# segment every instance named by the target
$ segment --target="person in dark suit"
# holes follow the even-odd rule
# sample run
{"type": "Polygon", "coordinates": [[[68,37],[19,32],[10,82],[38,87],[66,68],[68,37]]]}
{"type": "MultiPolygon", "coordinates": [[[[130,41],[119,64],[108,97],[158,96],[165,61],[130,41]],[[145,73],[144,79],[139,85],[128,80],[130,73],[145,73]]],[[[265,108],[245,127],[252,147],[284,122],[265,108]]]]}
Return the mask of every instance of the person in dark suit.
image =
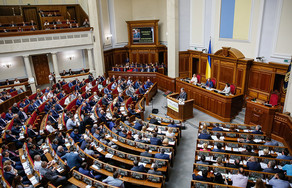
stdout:
{"type": "Polygon", "coordinates": [[[216,152],[224,152],[226,151],[222,149],[222,144],[221,143],[217,143],[217,149],[214,149],[211,151],[216,152]]]}
{"type": "Polygon", "coordinates": [[[212,178],[208,178],[208,170],[203,170],[202,172],[202,176],[198,176],[200,175],[196,176],[194,173],[192,176],[193,180],[203,181],[208,182],[212,182],[213,181],[212,178]]]}
{"type": "Polygon", "coordinates": [[[59,101],[57,101],[55,105],[55,110],[58,114],[59,113],[63,111],[63,107],[59,104],[59,101]]]}
{"type": "Polygon", "coordinates": [[[135,140],[136,142],[147,143],[149,143],[147,141],[142,139],[143,138],[141,134],[139,134],[138,137],[139,138],[135,140]]]}
{"type": "Polygon", "coordinates": [[[4,129],[6,126],[6,122],[1,116],[0,118],[0,126],[4,129]]]}
{"type": "Polygon", "coordinates": [[[170,158],[168,154],[165,154],[165,150],[163,149],[161,149],[160,153],[156,153],[154,157],[159,159],[163,159],[170,160],[170,158]]]}
{"type": "Polygon", "coordinates": [[[153,169],[149,169],[147,173],[149,174],[162,175],[163,175],[161,171],[157,171],[158,167],[155,163],[153,166],[153,169]]]}
{"type": "Polygon", "coordinates": [[[233,164],[229,163],[226,162],[225,165],[225,167],[233,168],[237,168],[237,169],[243,166],[241,165],[240,164],[240,160],[239,159],[235,159],[233,164]]]}
{"type": "Polygon", "coordinates": [[[180,99],[187,100],[187,94],[184,89],[185,88],[181,88],[181,92],[177,98],[179,100],[180,99]]]}
{"type": "Polygon", "coordinates": [[[120,103],[124,102],[123,94],[121,93],[119,93],[118,100],[119,104],[120,103]]]}
{"type": "Polygon", "coordinates": [[[21,121],[24,122],[26,121],[28,117],[27,116],[23,109],[24,108],[20,108],[18,114],[21,121]]]}
{"type": "Polygon", "coordinates": [[[247,150],[240,152],[244,155],[249,155],[254,156],[258,156],[258,154],[254,152],[252,152],[252,148],[249,144],[248,146],[247,144],[246,149],[247,150]]]}
{"type": "Polygon", "coordinates": [[[150,119],[149,123],[157,125],[161,125],[156,118],[154,118],[154,117],[150,119]]]}
{"type": "Polygon", "coordinates": [[[252,134],[263,134],[262,130],[261,132],[261,127],[262,126],[258,125],[256,126],[256,130],[252,131],[252,134]]]}
{"type": "Polygon", "coordinates": [[[275,168],[275,164],[276,165],[274,161],[269,161],[267,166],[269,167],[265,169],[264,168],[263,172],[274,173],[279,173],[281,170],[279,168],[275,168]]]}
{"type": "Polygon", "coordinates": [[[17,107],[17,103],[14,103],[11,109],[12,113],[17,114],[19,112],[19,108],[17,107]]]}
{"type": "Polygon", "coordinates": [[[107,94],[106,93],[102,99],[102,105],[106,106],[107,107],[109,103],[109,102],[107,94]]]}
{"type": "Polygon", "coordinates": [[[134,126],[134,129],[141,131],[143,126],[142,121],[143,120],[137,120],[134,126]]]}
{"type": "Polygon", "coordinates": [[[143,85],[141,85],[139,89],[139,93],[143,95],[144,95],[146,91],[143,89],[143,85]]]}
{"type": "Polygon", "coordinates": [[[31,103],[28,107],[28,112],[31,114],[34,112],[35,108],[33,103],[31,103]]]}
{"type": "Polygon", "coordinates": [[[148,157],[153,157],[153,156],[150,152],[149,154],[149,149],[147,146],[145,149],[145,152],[143,152],[139,155],[143,156],[148,157]]]}
{"type": "Polygon", "coordinates": [[[203,129],[199,136],[197,137],[200,139],[212,139],[211,136],[206,129],[203,129]]]}
{"type": "Polygon", "coordinates": [[[99,175],[94,175],[92,170],[90,171],[88,170],[88,166],[87,162],[83,162],[79,168],[78,171],[83,174],[89,177],[96,179],[99,179],[103,176],[99,175]]]}
{"type": "Polygon", "coordinates": [[[51,111],[49,111],[48,120],[49,121],[50,121],[53,126],[56,127],[58,123],[57,121],[53,116],[51,111]]]}
{"type": "Polygon", "coordinates": [[[67,165],[68,165],[70,169],[74,167],[75,165],[78,169],[80,166],[81,161],[82,163],[82,158],[80,157],[78,153],[74,153],[74,149],[72,146],[70,149],[70,153],[66,153],[63,157],[61,157],[62,160],[66,160],[67,161],[67,165]]]}
{"type": "Polygon", "coordinates": [[[72,133],[70,135],[72,139],[73,139],[75,143],[79,143],[77,142],[82,143],[84,139],[82,137],[80,133],[79,135],[78,129],[74,129],[74,131],[72,131],[72,133]]]}
{"type": "Polygon", "coordinates": [[[32,138],[36,138],[38,142],[42,137],[39,135],[39,133],[33,130],[33,126],[30,124],[28,124],[27,127],[27,131],[28,137],[32,138]]]}
{"type": "Polygon", "coordinates": [[[45,161],[44,160],[41,164],[41,167],[39,171],[41,175],[49,181],[55,186],[64,185],[68,182],[67,181],[66,177],[58,175],[57,171],[55,170],[50,169],[48,166],[47,162],[45,161]]]}
{"type": "Polygon", "coordinates": [[[9,121],[13,119],[13,114],[11,110],[9,109],[5,116],[5,120],[9,121]]]}
{"type": "Polygon", "coordinates": [[[151,138],[150,139],[150,144],[155,145],[160,145],[158,146],[162,145],[162,143],[161,139],[157,138],[157,133],[153,133],[153,137],[151,138]]]}
{"type": "Polygon", "coordinates": [[[251,157],[247,160],[247,164],[246,165],[248,169],[249,170],[258,171],[262,171],[262,169],[260,163],[255,160],[257,159],[253,156],[251,157]]]}
{"type": "Polygon", "coordinates": [[[4,174],[3,174],[6,181],[11,185],[12,185],[12,183],[16,175],[11,172],[12,168],[10,165],[8,165],[4,167],[4,174]]]}
{"type": "Polygon", "coordinates": [[[23,100],[19,105],[19,107],[24,108],[26,105],[25,101],[23,100]]]}
{"type": "Polygon", "coordinates": [[[137,160],[136,160],[133,162],[134,166],[135,167],[131,168],[131,171],[142,172],[146,173],[147,171],[143,165],[138,166],[138,164],[139,164],[137,160]]]}
{"type": "Polygon", "coordinates": [[[215,87],[213,85],[213,82],[209,79],[211,78],[208,78],[205,85],[206,86],[210,88],[211,88],[215,87]]]}
{"type": "Polygon", "coordinates": [[[223,131],[222,127],[221,129],[219,123],[215,123],[215,127],[211,130],[214,131],[223,131]]]}

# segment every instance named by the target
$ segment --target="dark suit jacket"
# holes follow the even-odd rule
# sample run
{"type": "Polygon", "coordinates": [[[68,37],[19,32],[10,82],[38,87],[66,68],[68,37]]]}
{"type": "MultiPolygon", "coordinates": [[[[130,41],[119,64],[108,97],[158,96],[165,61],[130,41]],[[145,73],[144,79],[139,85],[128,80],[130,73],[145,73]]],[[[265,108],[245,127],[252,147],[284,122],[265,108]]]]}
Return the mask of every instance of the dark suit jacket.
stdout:
{"type": "Polygon", "coordinates": [[[153,155],[152,154],[145,151],[146,152],[143,152],[139,155],[143,156],[148,157],[153,157],[153,155]]]}
{"type": "Polygon", "coordinates": [[[108,101],[104,98],[102,98],[102,105],[108,106],[107,105],[109,104],[108,101]]]}
{"type": "Polygon", "coordinates": [[[223,129],[219,127],[215,127],[211,130],[214,131],[223,131],[223,129]]]}
{"type": "Polygon", "coordinates": [[[153,145],[162,145],[162,143],[161,139],[160,139],[156,137],[157,138],[152,137],[151,139],[150,137],[150,143],[153,145]]]}
{"type": "Polygon", "coordinates": [[[155,158],[162,159],[170,160],[169,155],[167,154],[156,153],[155,156],[155,158]]]}
{"type": "Polygon", "coordinates": [[[212,182],[212,179],[210,178],[205,177],[201,176],[197,176],[194,174],[192,176],[194,181],[195,180],[208,182],[212,182]]]}
{"type": "Polygon", "coordinates": [[[182,92],[182,94],[181,92],[177,98],[178,99],[182,99],[187,100],[187,93],[186,92],[182,92]]]}
{"type": "Polygon", "coordinates": [[[13,181],[13,180],[15,176],[14,174],[8,172],[4,172],[4,177],[11,186],[13,181]]]}
{"type": "Polygon", "coordinates": [[[212,139],[210,134],[205,134],[201,133],[198,137],[200,139],[212,139]]]}
{"type": "Polygon", "coordinates": [[[256,162],[247,162],[247,164],[246,164],[248,169],[251,170],[257,171],[261,171],[262,169],[260,163],[256,162]]]}
{"type": "Polygon", "coordinates": [[[145,172],[146,174],[147,171],[143,165],[139,165],[141,166],[135,166],[130,170],[132,171],[141,172],[145,172]]]}

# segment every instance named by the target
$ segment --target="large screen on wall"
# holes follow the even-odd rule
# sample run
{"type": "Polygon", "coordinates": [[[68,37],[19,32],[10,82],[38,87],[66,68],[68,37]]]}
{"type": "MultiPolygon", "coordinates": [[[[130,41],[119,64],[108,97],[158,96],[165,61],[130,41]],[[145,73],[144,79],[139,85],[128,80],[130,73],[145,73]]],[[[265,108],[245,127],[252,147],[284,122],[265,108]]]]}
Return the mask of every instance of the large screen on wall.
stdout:
{"type": "Polygon", "coordinates": [[[133,28],[132,31],[132,36],[133,42],[134,44],[145,43],[143,44],[148,43],[154,43],[154,34],[153,27],[141,27],[137,28],[133,28]]]}

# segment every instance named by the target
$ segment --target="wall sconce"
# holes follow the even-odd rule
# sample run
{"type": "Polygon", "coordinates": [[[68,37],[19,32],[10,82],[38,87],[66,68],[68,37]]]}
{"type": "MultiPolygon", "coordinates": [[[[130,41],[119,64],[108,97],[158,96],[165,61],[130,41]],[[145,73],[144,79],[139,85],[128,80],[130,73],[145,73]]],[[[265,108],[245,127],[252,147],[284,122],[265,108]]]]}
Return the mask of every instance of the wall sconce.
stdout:
{"type": "Polygon", "coordinates": [[[74,60],[74,56],[70,56],[66,58],[68,59],[68,61],[74,60]]]}
{"type": "Polygon", "coordinates": [[[3,64],[2,67],[4,68],[8,68],[8,69],[13,65],[10,63],[5,63],[7,64],[3,64]]]}
{"type": "Polygon", "coordinates": [[[112,36],[112,34],[106,34],[105,36],[106,40],[109,40],[112,36]]]}
{"type": "Polygon", "coordinates": [[[207,49],[205,48],[203,49],[202,50],[203,53],[207,53],[207,49]]]}

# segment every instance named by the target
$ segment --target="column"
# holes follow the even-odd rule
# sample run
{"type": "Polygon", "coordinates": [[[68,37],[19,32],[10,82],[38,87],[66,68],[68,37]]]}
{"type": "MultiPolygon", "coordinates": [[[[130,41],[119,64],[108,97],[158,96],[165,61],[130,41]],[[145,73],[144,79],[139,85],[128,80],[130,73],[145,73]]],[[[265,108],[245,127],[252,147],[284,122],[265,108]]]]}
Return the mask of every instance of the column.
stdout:
{"type": "Polygon", "coordinates": [[[32,92],[34,93],[36,92],[36,88],[35,81],[34,77],[33,77],[31,68],[29,56],[28,55],[24,55],[23,58],[24,58],[24,62],[28,78],[28,81],[31,87],[32,92]]]}
{"type": "Polygon", "coordinates": [[[292,77],[290,74],[289,78],[288,85],[286,93],[284,107],[283,111],[286,112],[290,112],[290,116],[292,116],[292,96],[291,98],[292,92],[292,77]]]}
{"type": "Polygon", "coordinates": [[[90,26],[93,27],[93,35],[94,39],[93,46],[93,57],[94,63],[96,70],[96,76],[103,75],[104,75],[105,71],[104,64],[103,43],[101,35],[102,35],[101,29],[100,26],[101,25],[99,15],[99,9],[97,5],[99,0],[87,0],[88,2],[88,11],[90,26]]]}
{"type": "Polygon", "coordinates": [[[92,48],[88,48],[90,49],[87,49],[88,61],[89,65],[90,73],[94,74],[95,72],[95,70],[93,64],[93,63],[92,48]]]}
{"type": "Polygon", "coordinates": [[[178,52],[179,46],[179,35],[178,12],[178,0],[167,0],[167,29],[167,33],[168,59],[167,67],[168,69],[168,76],[174,78],[179,76],[179,50],[178,52]]]}
{"type": "Polygon", "coordinates": [[[52,52],[52,59],[54,71],[56,79],[57,82],[61,77],[59,73],[58,65],[57,54],[54,52],[52,52]]]}

